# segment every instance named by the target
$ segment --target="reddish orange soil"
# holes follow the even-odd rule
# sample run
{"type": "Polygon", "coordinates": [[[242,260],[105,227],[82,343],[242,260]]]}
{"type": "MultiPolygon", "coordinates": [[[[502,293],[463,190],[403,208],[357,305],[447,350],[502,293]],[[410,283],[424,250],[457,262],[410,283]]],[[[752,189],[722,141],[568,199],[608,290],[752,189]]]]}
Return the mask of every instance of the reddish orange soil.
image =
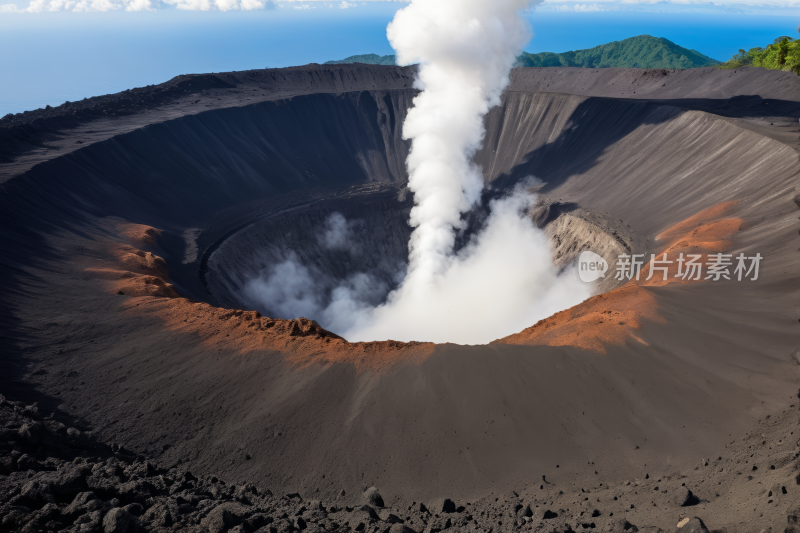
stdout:
{"type": "Polygon", "coordinates": [[[149,296],[167,298],[177,298],[179,295],[172,285],[166,282],[160,277],[138,274],[133,272],[111,268],[88,268],[84,271],[97,278],[110,281],[106,285],[109,289],[109,293],[130,296],[149,296]]]}
{"type": "MultiPolygon", "coordinates": [[[[108,281],[106,285],[110,293],[132,296],[147,296],[175,298],[180,297],[172,285],[168,283],[168,268],[165,260],[151,252],[143,251],[126,244],[113,243],[110,247],[110,255],[113,259],[101,262],[98,266],[84,269],[89,275],[108,281]]],[[[157,246],[161,231],[151,227],[135,224],[118,223],[117,227],[121,236],[134,242],[153,247],[157,246]]]]}
{"type": "MultiPolygon", "coordinates": [[[[127,245],[112,245],[111,254],[115,259],[107,267],[85,269],[89,273],[112,282],[110,292],[132,296],[121,303],[124,313],[159,317],[170,330],[196,335],[203,344],[242,354],[266,350],[279,352],[294,366],[305,367],[315,363],[352,363],[359,373],[368,370],[379,372],[399,363],[420,363],[433,353],[435,345],[431,343],[405,343],[393,341],[361,343],[351,343],[322,328],[315,322],[304,318],[286,320],[263,317],[256,312],[222,309],[180,297],[169,282],[166,262],[158,256],[127,245]]],[[[601,353],[610,345],[622,345],[630,339],[647,344],[635,334],[645,320],[663,322],[655,296],[644,287],[686,281],[675,277],[677,263],[670,266],[668,281],[664,281],[661,271],[656,271],[651,280],[646,280],[651,264],[645,265],[639,281],[632,280],[621,288],[593,297],[578,305],[549,317],[522,331],[493,342],[517,345],[573,346],[601,353]]],[[[722,217],[733,210],[737,202],[727,202],[707,209],[665,230],[656,238],[667,242],[657,255],[667,252],[669,259],[674,260],[679,253],[701,254],[703,263],[709,254],[730,249],[732,236],[741,228],[742,219],[722,217]]],[[[119,234],[130,241],[153,248],[157,247],[161,231],[147,226],[118,223],[119,234]]]]}
{"type": "Polygon", "coordinates": [[[737,200],[722,203],[709,207],[661,232],[655,239],[662,241],[668,239],[672,240],[677,237],[682,237],[699,226],[703,223],[719,219],[733,211],[739,201],[737,200]]]}
{"type": "MultiPolygon", "coordinates": [[[[303,318],[287,320],[264,317],[254,311],[228,310],[182,298],[168,281],[167,263],[155,254],[137,249],[130,245],[114,243],[110,247],[110,259],[99,266],[85,269],[89,275],[108,281],[106,285],[109,293],[134,297],[121,302],[124,314],[158,316],[170,330],[196,335],[204,345],[241,354],[262,351],[279,351],[293,366],[304,367],[316,363],[352,363],[359,373],[368,370],[379,372],[399,363],[420,363],[434,352],[434,343],[404,343],[395,341],[352,343],[320,327],[316,322],[303,318]]],[[[156,248],[161,231],[147,226],[117,223],[120,236],[132,242],[156,248]]]]}
{"type": "Polygon", "coordinates": [[[700,255],[698,262],[704,264],[708,262],[710,254],[723,253],[732,247],[732,238],[741,228],[743,220],[739,218],[719,218],[734,209],[737,202],[733,201],[713,206],[660,233],[656,238],[660,241],[667,241],[666,246],[655,254],[657,261],[663,258],[663,254],[667,252],[667,260],[674,262],[668,266],[666,281],[662,270],[654,270],[652,277],[648,280],[653,263],[652,261],[643,267],[639,282],[632,281],[641,285],[662,286],[671,283],[691,283],[705,281],[677,277],[679,266],[676,260],[682,253],[687,259],[689,254],[700,255]]]}
{"type": "Polygon", "coordinates": [[[369,370],[379,373],[399,363],[420,363],[433,353],[434,343],[405,343],[394,341],[351,343],[320,327],[316,322],[304,318],[286,320],[264,317],[254,311],[227,310],[181,298],[160,298],[148,297],[128,299],[123,305],[124,312],[159,316],[170,330],[197,335],[204,345],[242,354],[261,351],[279,351],[292,365],[304,367],[317,363],[327,364],[344,363],[353,364],[359,373],[369,370]]]}
{"type": "Polygon", "coordinates": [[[588,299],[580,304],[541,321],[533,326],[513,335],[494,341],[501,344],[525,345],[574,346],[602,353],[606,352],[605,345],[622,345],[630,338],[647,344],[632,332],[640,327],[642,320],[665,322],[658,313],[656,299],[650,291],[638,286],[626,286],[588,299]]]}
{"type": "Polygon", "coordinates": [[[607,345],[622,345],[630,339],[647,344],[633,332],[640,328],[643,320],[664,323],[664,319],[658,312],[658,306],[655,296],[643,286],[662,286],[671,283],[689,283],[690,281],[675,277],[678,271],[677,259],[680,253],[701,255],[699,262],[706,264],[709,254],[723,252],[731,247],[733,235],[740,230],[743,221],[738,218],[720,218],[734,210],[737,201],[714,205],[658,234],[657,239],[667,241],[666,246],[655,255],[658,261],[666,251],[668,260],[674,261],[668,266],[668,273],[666,281],[661,270],[654,271],[651,279],[647,280],[653,262],[643,266],[639,280],[633,279],[620,288],[588,299],[579,305],[556,314],[519,333],[500,339],[494,342],[517,345],[575,346],[605,354],[607,345]]]}
{"type": "Polygon", "coordinates": [[[154,228],[149,226],[137,224],[120,222],[116,224],[121,236],[136,244],[148,247],[155,248],[161,235],[162,230],[154,228]]]}
{"type": "Polygon", "coordinates": [[[168,269],[166,261],[162,258],[150,252],[145,252],[126,245],[119,245],[113,248],[113,253],[119,264],[127,270],[140,274],[158,277],[166,281],[168,280],[168,269]]]}

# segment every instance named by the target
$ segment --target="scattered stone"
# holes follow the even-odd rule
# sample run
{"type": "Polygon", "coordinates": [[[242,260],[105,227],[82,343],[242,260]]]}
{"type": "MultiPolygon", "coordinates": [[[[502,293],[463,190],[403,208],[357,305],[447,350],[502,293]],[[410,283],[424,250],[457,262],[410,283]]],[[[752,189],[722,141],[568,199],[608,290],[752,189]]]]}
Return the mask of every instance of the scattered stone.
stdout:
{"type": "Polygon", "coordinates": [[[611,528],[609,533],[636,533],[640,530],[634,525],[627,521],[629,520],[623,518],[615,522],[611,528]]]}
{"type": "Polygon", "coordinates": [[[709,531],[701,519],[697,517],[691,518],[684,518],[677,526],[677,531],[680,533],[709,533],[709,531]]]}
{"type": "Polygon", "coordinates": [[[679,506],[684,507],[697,505],[701,500],[695,495],[687,487],[683,486],[678,489],[676,498],[676,502],[679,506]]]}

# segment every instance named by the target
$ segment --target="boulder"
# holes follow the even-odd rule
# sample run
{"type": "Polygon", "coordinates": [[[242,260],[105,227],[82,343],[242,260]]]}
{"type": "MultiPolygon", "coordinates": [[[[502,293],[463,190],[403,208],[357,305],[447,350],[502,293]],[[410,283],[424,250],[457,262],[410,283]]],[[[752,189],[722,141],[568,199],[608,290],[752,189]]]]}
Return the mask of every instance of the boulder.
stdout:
{"type": "Polygon", "coordinates": [[[33,480],[28,482],[23,486],[17,499],[19,503],[24,503],[29,506],[38,508],[48,503],[55,503],[55,498],[52,492],[52,488],[51,484],[44,481],[37,480],[33,480]]]}
{"type": "Polygon", "coordinates": [[[675,501],[679,506],[684,507],[696,505],[700,502],[699,498],[695,495],[686,487],[683,486],[678,489],[676,499],[675,501]]]}
{"type": "Polygon", "coordinates": [[[245,511],[244,507],[238,503],[230,502],[226,502],[212,509],[205,518],[201,521],[201,526],[207,529],[211,533],[221,533],[240,524],[244,515],[245,511]]]}
{"type": "Polygon", "coordinates": [[[142,518],[142,521],[154,527],[163,527],[165,528],[173,526],[173,517],[169,507],[160,503],[153,506],[145,512],[142,518]]]}
{"type": "Polygon", "coordinates": [[[256,531],[263,527],[267,526],[273,522],[273,518],[266,514],[258,513],[248,518],[244,521],[243,525],[246,525],[249,531],[256,531]]]}
{"type": "Polygon", "coordinates": [[[127,510],[117,507],[107,512],[102,522],[104,533],[126,533],[130,528],[133,517],[127,510]]]}
{"type": "Polygon", "coordinates": [[[364,492],[363,497],[365,503],[371,506],[380,508],[384,507],[384,502],[381,495],[376,487],[370,487],[364,492]]]}
{"type": "Polygon", "coordinates": [[[93,492],[88,491],[86,492],[82,492],[76,495],[71,502],[62,512],[65,516],[76,516],[87,511],[89,502],[97,500],[93,492]]]}
{"type": "Polygon", "coordinates": [[[530,504],[526,504],[526,505],[522,507],[518,514],[521,517],[532,517],[533,515],[532,508],[531,510],[530,504]]]}
{"type": "Polygon", "coordinates": [[[353,511],[350,515],[348,522],[350,525],[351,529],[361,531],[357,528],[361,525],[365,526],[381,520],[375,509],[368,505],[364,505],[361,507],[353,511]]]}
{"type": "Polygon", "coordinates": [[[72,497],[88,489],[88,485],[86,479],[91,473],[91,469],[86,465],[82,464],[67,464],[58,470],[57,474],[49,477],[51,481],[53,489],[53,493],[62,496],[67,496],[72,497]]]}
{"type": "Polygon", "coordinates": [[[118,488],[118,492],[120,499],[126,502],[133,502],[144,503],[151,495],[149,484],[141,479],[120,484],[118,488]]]}

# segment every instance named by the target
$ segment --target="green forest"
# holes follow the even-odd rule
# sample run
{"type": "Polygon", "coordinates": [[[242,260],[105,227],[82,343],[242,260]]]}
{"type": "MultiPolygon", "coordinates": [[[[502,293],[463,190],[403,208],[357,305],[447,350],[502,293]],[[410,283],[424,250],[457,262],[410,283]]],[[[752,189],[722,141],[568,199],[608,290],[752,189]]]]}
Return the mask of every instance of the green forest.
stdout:
{"type": "Polygon", "coordinates": [[[664,38],[657,38],[647,34],[605,44],[589,49],[556,53],[546,52],[534,54],[523,52],[517,61],[516,66],[527,67],[553,67],[616,68],[647,68],[684,69],[719,65],[720,62],[704,55],[700,52],[682,47],[664,38]]]}
{"type": "Polygon", "coordinates": [[[746,66],[753,66],[794,72],[800,76],[800,41],[787,36],[781,36],[765,48],[761,47],[752,48],[748,51],[742,49],[728,61],[722,64],[719,68],[738,68],[746,66]]]}

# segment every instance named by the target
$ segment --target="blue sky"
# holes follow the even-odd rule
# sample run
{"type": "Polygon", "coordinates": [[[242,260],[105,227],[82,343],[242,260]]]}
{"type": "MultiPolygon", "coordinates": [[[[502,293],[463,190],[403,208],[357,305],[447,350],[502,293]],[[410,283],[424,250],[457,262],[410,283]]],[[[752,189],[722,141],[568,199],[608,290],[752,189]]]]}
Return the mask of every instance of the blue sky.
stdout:
{"type": "MultiPolygon", "coordinates": [[[[294,1],[277,3],[266,0],[67,0],[25,0],[0,7],[0,91],[0,115],[161,82],[179,74],[290,66],[336,59],[363,53],[392,54],[384,29],[403,2],[294,1]]],[[[558,52],[589,47],[642,34],[664,37],[717,59],[726,60],[740,48],[766,45],[779,35],[799,36],[800,2],[775,2],[755,5],[739,0],[719,0],[715,2],[641,2],[634,0],[567,2],[548,0],[527,14],[536,35],[525,50],[558,52]]]]}

